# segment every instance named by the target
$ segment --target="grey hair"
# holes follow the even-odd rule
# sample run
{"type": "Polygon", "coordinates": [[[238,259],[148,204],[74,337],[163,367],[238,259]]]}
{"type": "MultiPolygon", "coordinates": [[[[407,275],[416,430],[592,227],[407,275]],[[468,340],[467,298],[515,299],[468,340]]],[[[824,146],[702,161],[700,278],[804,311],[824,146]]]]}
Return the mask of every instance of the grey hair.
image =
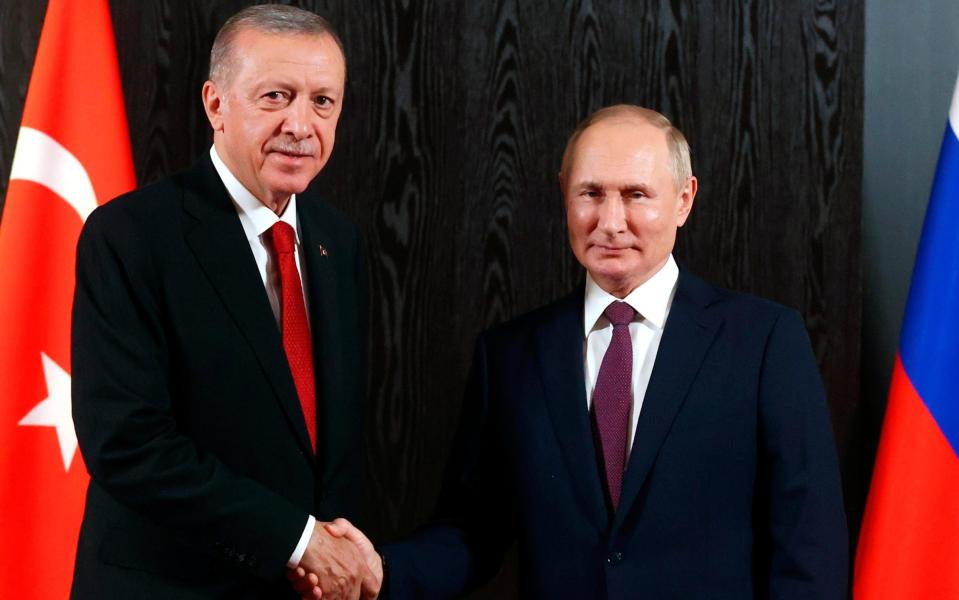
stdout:
{"type": "Polygon", "coordinates": [[[312,12],[291,6],[275,4],[262,4],[245,8],[228,19],[217,34],[211,50],[210,59],[209,79],[222,83],[229,81],[234,66],[233,41],[240,32],[246,30],[255,30],[263,33],[281,35],[300,35],[319,36],[326,34],[333,38],[345,60],[345,52],[341,39],[330,23],[322,17],[312,12]]]}
{"type": "Polygon", "coordinates": [[[673,125],[667,117],[654,110],[634,105],[620,104],[599,109],[588,116],[579,123],[569,138],[563,155],[560,173],[561,180],[565,182],[571,165],[573,151],[578,140],[586,129],[602,121],[615,118],[636,118],[665,132],[670,160],[669,166],[677,191],[681,190],[692,175],[691,161],[689,144],[681,131],[673,125]]]}

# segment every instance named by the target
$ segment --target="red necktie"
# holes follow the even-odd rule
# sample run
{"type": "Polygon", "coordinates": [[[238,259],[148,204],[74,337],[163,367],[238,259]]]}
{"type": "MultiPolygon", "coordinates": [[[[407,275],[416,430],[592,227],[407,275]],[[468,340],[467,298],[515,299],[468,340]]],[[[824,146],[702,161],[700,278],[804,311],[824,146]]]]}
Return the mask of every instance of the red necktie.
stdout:
{"type": "Polygon", "coordinates": [[[292,227],[285,222],[279,221],[266,232],[272,243],[280,273],[280,302],[282,341],[302,409],[313,450],[316,451],[316,411],[315,388],[311,337],[307,319],[301,283],[295,260],[295,233],[292,227]]]}
{"type": "Polygon", "coordinates": [[[632,344],[628,326],[637,312],[625,302],[614,301],[605,309],[604,314],[613,326],[612,338],[602,361],[592,399],[592,413],[602,453],[607,485],[612,505],[615,511],[619,502],[625,465],[630,411],[632,407],[632,344]]]}

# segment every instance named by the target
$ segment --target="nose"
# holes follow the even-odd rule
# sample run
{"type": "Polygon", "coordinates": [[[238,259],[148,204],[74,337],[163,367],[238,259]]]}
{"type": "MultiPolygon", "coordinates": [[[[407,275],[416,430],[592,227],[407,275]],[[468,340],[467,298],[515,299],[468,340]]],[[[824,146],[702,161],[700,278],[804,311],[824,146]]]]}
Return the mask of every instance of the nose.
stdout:
{"type": "Polygon", "coordinates": [[[621,197],[617,194],[609,194],[601,204],[599,208],[599,216],[597,227],[602,231],[610,235],[625,232],[626,230],[625,208],[621,197]]]}
{"type": "Polygon", "coordinates": [[[282,133],[289,134],[295,139],[303,139],[309,136],[312,130],[313,109],[309,99],[301,96],[296,98],[286,107],[283,122],[281,126],[282,133]]]}

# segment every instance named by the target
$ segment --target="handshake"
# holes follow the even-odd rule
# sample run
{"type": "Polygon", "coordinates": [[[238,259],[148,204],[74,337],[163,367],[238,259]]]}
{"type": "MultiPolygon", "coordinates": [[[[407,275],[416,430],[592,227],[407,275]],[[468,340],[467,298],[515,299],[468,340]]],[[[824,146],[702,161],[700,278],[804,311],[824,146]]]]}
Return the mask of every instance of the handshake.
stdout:
{"type": "Polygon", "coordinates": [[[336,600],[341,599],[374,599],[378,596],[383,580],[383,566],[381,557],[367,537],[347,520],[340,518],[328,523],[317,521],[306,550],[297,568],[288,570],[287,576],[296,592],[305,600],[312,599],[336,600]]]}

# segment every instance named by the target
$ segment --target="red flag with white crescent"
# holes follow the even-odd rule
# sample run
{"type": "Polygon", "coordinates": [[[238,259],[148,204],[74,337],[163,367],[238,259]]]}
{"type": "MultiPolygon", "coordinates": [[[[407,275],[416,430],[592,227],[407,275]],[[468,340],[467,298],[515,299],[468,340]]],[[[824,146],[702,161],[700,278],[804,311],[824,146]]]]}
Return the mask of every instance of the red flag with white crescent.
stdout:
{"type": "Polygon", "coordinates": [[[71,415],[70,378],[70,320],[74,281],[75,246],[84,220],[96,206],[136,186],[108,0],[49,0],[26,100],[0,223],[0,474],[0,596],[7,598],[64,598],[68,597],[88,477],[79,453],[71,415]]]}

